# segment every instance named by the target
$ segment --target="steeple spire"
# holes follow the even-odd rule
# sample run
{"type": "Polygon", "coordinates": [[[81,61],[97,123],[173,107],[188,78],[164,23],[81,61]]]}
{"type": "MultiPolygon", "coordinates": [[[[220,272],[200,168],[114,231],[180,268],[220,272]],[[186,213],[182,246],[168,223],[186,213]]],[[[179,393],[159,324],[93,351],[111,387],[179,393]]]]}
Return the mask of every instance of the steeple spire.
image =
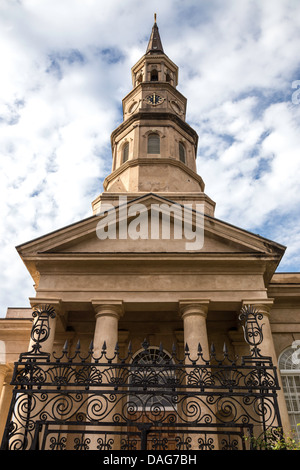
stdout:
{"type": "Polygon", "coordinates": [[[160,53],[164,54],[164,52],[161,40],[159,33],[159,30],[156,21],[156,12],[154,15],[154,23],[148,45],[146,52],[146,54],[154,54],[160,53]]]}

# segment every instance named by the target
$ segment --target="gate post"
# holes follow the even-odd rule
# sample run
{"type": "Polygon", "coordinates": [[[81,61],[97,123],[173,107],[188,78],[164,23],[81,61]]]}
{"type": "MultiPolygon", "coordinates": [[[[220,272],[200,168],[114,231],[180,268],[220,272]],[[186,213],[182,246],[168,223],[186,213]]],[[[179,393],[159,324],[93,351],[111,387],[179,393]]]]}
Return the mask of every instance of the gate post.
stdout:
{"type": "Polygon", "coordinates": [[[278,403],[279,409],[282,425],[282,429],[284,434],[289,434],[291,430],[289,418],[286,403],[284,396],[281,377],[279,372],[278,365],[277,357],[274,345],[270,321],[270,313],[273,303],[273,299],[268,299],[264,300],[260,299],[261,300],[244,300],[242,304],[243,307],[250,305],[257,309],[258,312],[262,314],[263,317],[260,322],[261,327],[263,327],[263,339],[260,345],[259,344],[261,355],[264,356],[268,356],[272,358],[273,365],[277,368],[277,375],[280,388],[278,391],[278,403]]]}
{"type": "Polygon", "coordinates": [[[33,310],[33,314],[34,320],[31,332],[31,337],[28,350],[28,354],[32,353],[36,353],[40,356],[43,354],[52,354],[56,328],[57,315],[61,313],[62,309],[61,301],[58,299],[46,299],[30,298],[30,303],[33,310]]]}

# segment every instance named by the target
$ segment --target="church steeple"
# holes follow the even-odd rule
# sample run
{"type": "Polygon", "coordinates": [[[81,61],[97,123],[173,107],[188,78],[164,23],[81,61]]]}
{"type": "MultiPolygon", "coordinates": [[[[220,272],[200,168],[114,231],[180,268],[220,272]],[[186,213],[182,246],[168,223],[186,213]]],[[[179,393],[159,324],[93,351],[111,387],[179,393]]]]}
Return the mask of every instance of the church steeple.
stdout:
{"type": "MultiPolygon", "coordinates": [[[[186,111],[187,99],[177,90],[178,78],[178,66],[165,54],[155,18],[145,55],[131,68],[133,89],[122,99],[123,109],[123,121],[112,133],[111,137],[112,155],[113,161],[111,174],[106,177],[103,184],[104,192],[100,198],[118,197],[121,193],[131,197],[137,197],[144,193],[156,193],[175,200],[182,200],[183,194],[189,194],[189,200],[194,200],[199,197],[207,201],[204,191],[204,183],[201,177],[197,174],[196,165],[198,134],[186,123],[186,111]]],[[[214,205],[210,201],[207,205],[207,212],[212,214],[214,205]]],[[[96,203],[92,205],[96,211],[98,206],[96,203]]]]}

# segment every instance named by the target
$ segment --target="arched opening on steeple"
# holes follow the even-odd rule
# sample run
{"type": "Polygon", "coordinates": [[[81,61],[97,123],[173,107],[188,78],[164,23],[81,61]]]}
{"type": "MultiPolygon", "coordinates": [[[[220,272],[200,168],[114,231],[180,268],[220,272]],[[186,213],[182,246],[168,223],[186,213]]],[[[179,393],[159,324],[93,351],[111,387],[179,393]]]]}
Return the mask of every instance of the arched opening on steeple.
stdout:
{"type": "Polygon", "coordinates": [[[122,152],[122,163],[124,163],[128,160],[129,156],[129,142],[126,142],[123,147],[122,152]]]}
{"type": "Polygon", "coordinates": [[[160,154],[160,136],[156,133],[152,133],[148,135],[147,149],[147,153],[150,154],[160,154]]]}
{"type": "Polygon", "coordinates": [[[184,163],[186,163],[186,150],[184,144],[181,142],[179,142],[179,160],[184,163]]]}
{"type": "Polygon", "coordinates": [[[155,69],[153,69],[150,74],[150,80],[153,81],[158,81],[158,71],[155,69]]]}

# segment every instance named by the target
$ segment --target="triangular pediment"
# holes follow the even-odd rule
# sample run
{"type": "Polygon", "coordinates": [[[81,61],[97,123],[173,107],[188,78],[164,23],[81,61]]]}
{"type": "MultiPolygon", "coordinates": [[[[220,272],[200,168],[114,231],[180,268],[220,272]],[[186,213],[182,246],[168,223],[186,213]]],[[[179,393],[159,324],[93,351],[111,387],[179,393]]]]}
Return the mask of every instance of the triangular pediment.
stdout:
{"type": "Polygon", "coordinates": [[[173,202],[157,195],[150,193],[129,202],[125,205],[111,206],[111,210],[88,218],[17,247],[21,257],[32,256],[40,254],[79,253],[84,254],[121,253],[197,253],[236,254],[240,253],[267,254],[283,254],[285,248],[281,245],[219,220],[173,202]],[[115,223],[116,230],[111,229],[115,223]],[[105,230],[110,227],[105,236],[105,230]]]}

